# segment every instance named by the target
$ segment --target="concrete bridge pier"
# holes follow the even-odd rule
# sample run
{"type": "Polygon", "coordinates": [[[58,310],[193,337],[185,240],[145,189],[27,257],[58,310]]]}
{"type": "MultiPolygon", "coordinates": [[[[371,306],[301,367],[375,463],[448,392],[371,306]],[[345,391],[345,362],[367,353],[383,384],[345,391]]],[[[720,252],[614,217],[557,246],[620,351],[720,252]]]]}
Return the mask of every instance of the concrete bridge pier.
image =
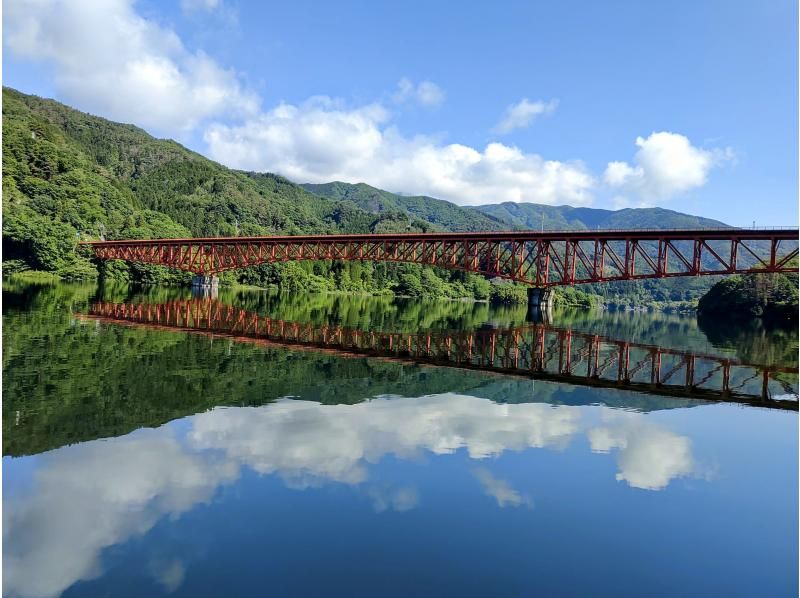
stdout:
{"type": "Polygon", "coordinates": [[[528,303],[527,320],[537,322],[542,322],[549,323],[552,319],[552,310],[553,298],[551,289],[544,287],[532,287],[527,289],[528,295],[528,303]]]}
{"type": "Polygon", "coordinates": [[[193,296],[208,297],[218,297],[219,278],[217,276],[195,275],[192,280],[192,292],[193,296]]]}

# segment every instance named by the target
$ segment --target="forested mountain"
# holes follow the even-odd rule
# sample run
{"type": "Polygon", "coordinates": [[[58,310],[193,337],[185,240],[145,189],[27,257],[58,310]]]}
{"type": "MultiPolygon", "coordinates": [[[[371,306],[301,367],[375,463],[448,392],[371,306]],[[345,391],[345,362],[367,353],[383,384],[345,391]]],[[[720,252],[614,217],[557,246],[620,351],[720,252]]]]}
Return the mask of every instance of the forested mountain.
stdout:
{"type": "MultiPolygon", "coordinates": [[[[197,236],[279,234],[344,231],[365,232],[378,227],[381,219],[356,208],[350,202],[324,201],[277,175],[237,172],[209,160],[172,141],[155,139],[140,129],[81,113],[61,104],[3,88],[3,180],[5,223],[3,232],[6,249],[33,257],[35,266],[51,269],[58,266],[37,244],[39,237],[37,226],[46,229],[59,242],[69,244],[73,237],[89,238],[164,237],[185,234],[197,236]]],[[[408,228],[407,218],[401,229],[408,228]]]]}
{"type": "MultiPolygon", "coordinates": [[[[372,214],[357,207],[353,202],[324,199],[277,175],[249,173],[229,169],[181,146],[173,141],[156,139],[135,126],[116,123],[75,110],[59,103],[3,88],[3,229],[4,273],[28,269],[46,270],[69,279],[97,275],[96,266],[74,252],[80,239],[159,238],[182,236],[256,235],[309,233],[421,231],[430,229],[430,224],[399,212],[372,214]]],[[[347,290],[391,291],[404,273],[421,280],[420,268],[392,266],[381,269],[382,280],[375,282],[371,265],[335,264],[327,267],[306,263],[265,266],[232,275],[250,283],[279,284],[287,278],[303,287],[341,287],[347,290]]],[[[155,282],[182,280],[185,276],[154,266],[114,264],[104,273],[110,277],[155,282]]],[[[446,272],[435,289],[450,281],[446,272]]]]}
{"type": "Polygon", "coordinates": [[[507,223],[492,216],[470,209],[462,207],[447,201],[426,196],[404,196],[372,187],[364,183],[352,184],[340,182],[333,182],[324,184],[301,184],[303,188],[322,197],[334,200],[346,200],[373,214],[394,213],[400,212],[430,223],[435,230],[456,231],[504,230],[509,228],[507,223]]]}
{"type": "Polygon", "coordinates": [[[335,200],[350,200],[364,210],[377,214],[389,211],[403,211],[412,216],[426,221],[442,229],[455,231],[511,229],[558,230],[625,228],[683,228],[722,227],[727,225],[718,221],[660,208],[633,208],[614,210],[508,202],[470,207],[458,206],[450,202],[425,196],[407,196],[378,189],[363,183],[355,184],[333,182],[324,184],[302,184],[303,188],[323,197],[335,200]]]}
{"type": "MultiPolygon", "coordinates": [[[[75,249],[81,239],[157,238],[199,236],[422,231],[446,230],[461,231],[539,228],[544,213],[546,228],[721,225],[715,222],[660,209],[614,211],[526,204],[503,204],[470,208],[426,196],[404,196],[360,184],[297,185],[277,175],[231,170],[169,140],[157,140],[136,126],[116,123],[77,111],[60,103],[3,88],[3,273],[32,269],[53,272],[66,279],[97,276],[99,267],[75,249]]],[[[296,262],[264,265],[224,274],[226,280],[298,290],[323,290],[456,297],[524,299],[524,292],[491,285],[483,277],[467,273],[428,268],[412,264],[356,262],[296,262]]],[[[623,304],[692,300],[709,287],[708,281],[649,282],[645,285],[606,285],[594,290],[605,302],[623,304]]],[[[156,266],[113,262],[100,265],[101,274],[110,279],[157,283],[186,281],[188,275],[156,266]]],[[[589,302],[580,291],[564,290],[558,295],[580,305],[589,302]]]]}

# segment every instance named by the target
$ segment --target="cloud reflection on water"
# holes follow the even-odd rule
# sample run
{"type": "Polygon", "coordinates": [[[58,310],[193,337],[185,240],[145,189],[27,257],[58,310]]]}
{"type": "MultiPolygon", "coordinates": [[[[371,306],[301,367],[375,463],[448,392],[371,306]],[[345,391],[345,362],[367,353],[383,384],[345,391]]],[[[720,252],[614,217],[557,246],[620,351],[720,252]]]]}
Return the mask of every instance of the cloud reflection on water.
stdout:
{"type": "Polygon", "coordinates": [[[587,435],[593,452],[606,453],[614,449],[618,450],[617,461],[619,470],[615,479],[627,482],[631,487],[652,490],[660,490],[667,486],[672,479],[689,475],[693,473],[695,466],[689,438],[672,433],[649,422],[639,414],[623,412],[606,411],[602,413],[607,424],[587,430],[587,435]]]}
{"type": "MultiPolygon", "coordinates": [[[[603,422],[598,426],[585,422],[585,408],[542,404],[499,404],[483,399],[451,393],[417,398],[380,398],[359,404],[327,406],[307,401],[286,400],[255,408],[219,408],[187,418],[188,431],[182,435],[176,425],[138,431],[127,436],[64,447],[35,457],[34,482],[29,493],[6,500],[3,516],[5,593],[40,598],[57,595],[77,581],[101,575],[101,550],[147,532],[163,517],[176,517],[212,499],[217,488],[237,481],[243,468],[280,476],[288,486],[300,489],[333,482],[358,486],[377,512],[412,510],[422,499],[410,485],[369,484],[369,468],[391,454],[400,459],[420,459],[427,454],[444,455],[463,449],[470,459],[485,460],[505,452],[536,448],[564,449],[578,433],[585,432],[593,452],[617,451],[618,479],[637,489],[662,490],[673,478],[690,474],[694,468],[690,440],[652,424],[645,415],[600,408],[603,422]]],[[[486,465],[472,470],[480,488],[500,506],[533,505],[533,500],[494,475],[486,465]]],[[[161,586],[174,589],[183,579],[183,566],[157,572],[161,586]]]]}

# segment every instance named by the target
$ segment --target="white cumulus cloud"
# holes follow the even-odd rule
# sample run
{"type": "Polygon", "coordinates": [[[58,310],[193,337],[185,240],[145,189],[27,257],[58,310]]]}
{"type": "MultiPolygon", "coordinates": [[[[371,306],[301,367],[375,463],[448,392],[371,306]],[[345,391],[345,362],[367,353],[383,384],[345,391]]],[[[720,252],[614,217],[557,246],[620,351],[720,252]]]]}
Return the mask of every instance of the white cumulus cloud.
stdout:
{"type": "MultiPolygon", "coordinates": [[[[231,167],[276,172],[298,182],[362,181],[395,191],[438,196],[462,204],[520,201],[590,205],[596,181],[581,162],[554,161],[516,147],[496,142],[480,147],[444,142],[437,136],[402,134],[392,122],[392,115],[380,102],[351,107],[326,97],[312,98],[297,105],[282,103],[263,112],[259,96],[246,88],[235,71],[223,67],[205,53],[188,49],[174,30],[136,12],[134,0],[18,0],[7,5],[4,24],[5,46],[16,58],[50,65],[59,98],[76,107],[117,121],[132,122],[157,134],[182,137],[202,131],[209,156],[231,167]]],[[[397,103],[411,102],[430,107],[441,103],[446,96],[441,88],[431,81],[414,82],[403,78],[393,99],[397,103]]],[[[182,0],[185,11],[217,11],[225,7],[221,0],[182,0]]]]}
{"type": "Polygon", "coordinates": [[[633,195],[641,201],[660,200],[668,199],[676,195],[705,185],[711,170],[723,162],[732,158],[733,153],[730,148],[706,150],[692,145],[689,139],[684,135],[664,131],[652,133],[648,138],[639,137],[636,140],[637,150],[632,163],[615,161],[609,163],[604,174],[604,181],[611,187],[633,195]]]}
{"type": "MultiPolygon", "coordinates": [[[[44,62],[52,66],[55,86],[64,100],[85,110],[119,121],[131,122],[159,133],[178,135],[186,134],[207,118],[223,116],[246,116],[257,112],[260,100],[242,86],[235,72],[221,67],[202,51],[190,52],[174,31],[142,17],[134,11],[131,0],[17,0],[5,6],[4,24],[5,44],[15,56],[25,59],[44,62]]],[[[208,6],[215,2],[191,2],[208,6]]]]}
{"type": "Polygon", "coordinates": [[[548,102],[540,101],[532,101],[527,98],[523,98],[520,102],[509,106],[506,111],[502,120],[493,128],[493,132],[501,134],[508,133],[515,129],[528,127],[537,117],[552,113],[558,107],[558,100],[553,99],[548,102]]]}
{"type": "Polygon", "coordinates": [[[205,140],[211,157],[229,166],[248,170],[276,172],[298,182],[363,181],[390,190],[431,195],[462,204],[475,204],[505,201],[529,201],[552,204],[560,202],[581,205],[591,204],[594,179],[581,163],[547,160],[536,153],[527,153],[516,147],[494,142],[480,149],[456,143],[448,144],[429,136],[404,137],[391,122],[391,115],[380,103],[350,108],[329,98],[314,98],[300,105],[282,104],[237,126],[216,123],[206,131],[205,140]]]}

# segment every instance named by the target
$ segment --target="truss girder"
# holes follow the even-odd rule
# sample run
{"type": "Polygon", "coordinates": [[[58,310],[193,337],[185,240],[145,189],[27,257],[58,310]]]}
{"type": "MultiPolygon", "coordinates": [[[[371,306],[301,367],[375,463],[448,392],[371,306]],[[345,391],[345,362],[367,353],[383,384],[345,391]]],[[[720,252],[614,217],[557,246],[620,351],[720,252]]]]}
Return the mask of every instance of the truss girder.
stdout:
{"type": "Polygon", "coordinates": [[[656,278],[747,273],[797,272],[798,230],[753,231],[737,229],[671,231],[586,231],[559,233],[533,233],[526,231],[503,233],[478,233],[263,237],[143,240],[87,242],[98,260],[120,260],[161,265],[204,275],[210,275],[265,263],[305,260],[359,260],[415,263],[449,269],[463,270],[542,287],[656,278]]]}

